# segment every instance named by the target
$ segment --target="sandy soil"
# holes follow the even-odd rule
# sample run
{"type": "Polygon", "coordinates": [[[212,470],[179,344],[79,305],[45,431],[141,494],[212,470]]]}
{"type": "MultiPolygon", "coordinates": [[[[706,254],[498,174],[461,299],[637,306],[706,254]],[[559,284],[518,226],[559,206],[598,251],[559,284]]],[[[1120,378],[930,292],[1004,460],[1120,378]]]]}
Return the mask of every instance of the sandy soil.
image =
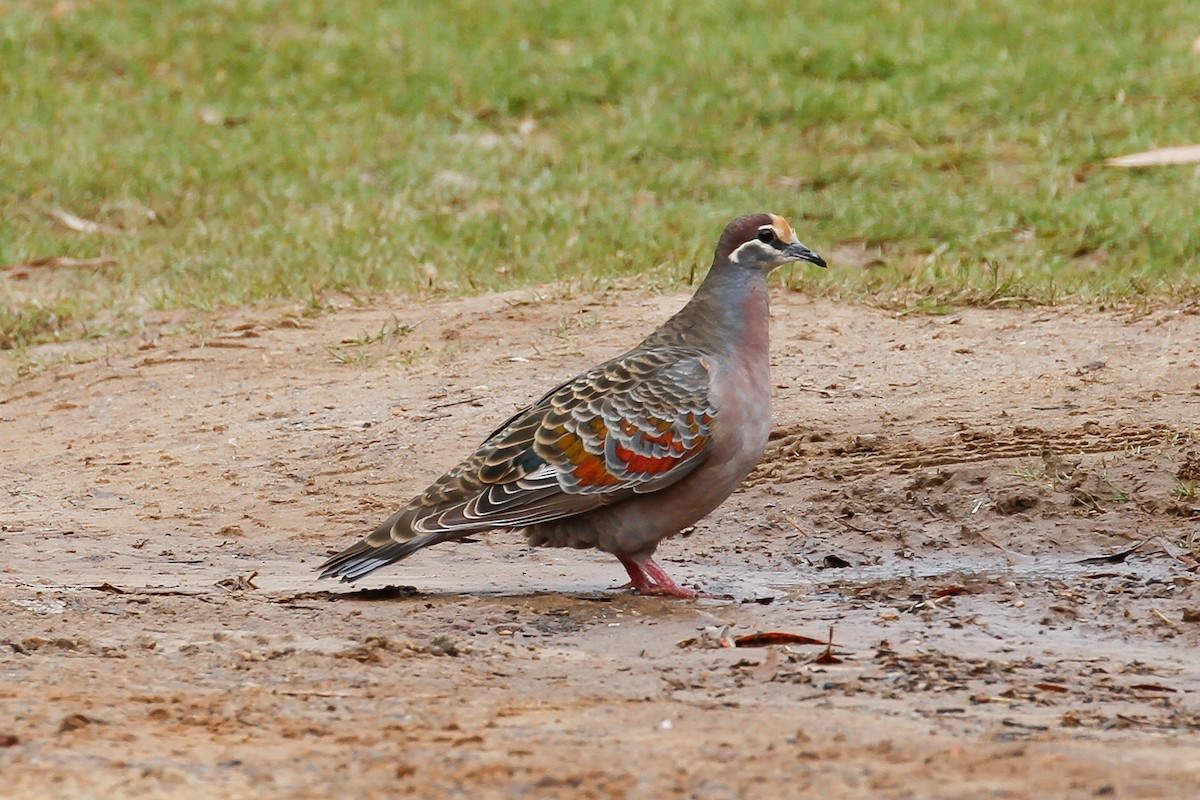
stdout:
{"type": "Polygon", "coordinates": [[[1195,306],[1129,313],[1087,309],[968,310],[951,317],[909,316],[779,294],[774,307],[775,434],[759,471],[692,535],[664,543],[660,560],[678,579],[736,599],[690,602],[633,596],[613,588],[625,579],[616,561],[599,553],[529,549],[512,533],[431,549],[354,587],[315,582],[312,567],[365,532],[539,391],[636,341],[685,299],[616,290],[602,295],[494,295],[446,303],[351,305],[312,319],[284,310],[229,315],[182,336],[148,332],[126,343],[76,346],[106,349],[88,363],[59,365],[0,390],[0,794],[13,797],[309,797],[358,796],[616,798],[1055,798],[1200,796],[1200,499],[1188,490],[1200,481],[1200,317],[1195,306]],[[797,634],[833,645],[722,646],[761,630],[797,634]]]}

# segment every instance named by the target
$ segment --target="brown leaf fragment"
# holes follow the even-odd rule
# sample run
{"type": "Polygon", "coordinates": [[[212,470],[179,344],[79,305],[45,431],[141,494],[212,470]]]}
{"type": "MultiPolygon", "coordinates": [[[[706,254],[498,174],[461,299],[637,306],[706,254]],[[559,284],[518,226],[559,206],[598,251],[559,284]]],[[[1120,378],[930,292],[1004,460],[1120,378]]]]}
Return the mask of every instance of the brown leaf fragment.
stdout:
{"type": "Polygon", "coordinates": [[[812,663],[824,665],[845,663],[842,659],[833,654],[832,648],[834,628],[831,624],[828,629],[827,644],[826,648],[812,663]]]}
{"type": "Polygon", "coordinates": [[[1130,688],[1134,690],[1172,693],[1176,693],[1178,691],[1171,687],[1155,683],[1144,683],[1132,685],[1130,688]]]}
{"type": "Polygon", "coordinates": [[[833,654],[832,647],[830,644],[823,652],[814,659],[811,663],[821,665],[826,665],[841,664],[845,661],[833,654]]]}
{"type": "Polygon", "coordinates": [[[1034,684],[1034,687],[1040,690],[1061,693],[1067,693],[1068,689],[1064,684],[1043,682],[1034,684]]]}
{"type": "Polygon", "coordinates": [[[734,638],[734,646],[739,647],[767,647],[777,645],[828,645],[829,642],[798,634],[783,632],[762,632],[734,638]]]}
{"type": "Polygon", "coordinates": [[[932,593],[932,597],[938,598],[961,595],[969,593],[967,587],[960,585],[951,585],[936,590],[932,593]]]}
{"type": "Polygon", "coordinates": [[[20,742],[19,738],[13,734],[0,734],[0,748],[6,748],[15,746],[20,742]]]}

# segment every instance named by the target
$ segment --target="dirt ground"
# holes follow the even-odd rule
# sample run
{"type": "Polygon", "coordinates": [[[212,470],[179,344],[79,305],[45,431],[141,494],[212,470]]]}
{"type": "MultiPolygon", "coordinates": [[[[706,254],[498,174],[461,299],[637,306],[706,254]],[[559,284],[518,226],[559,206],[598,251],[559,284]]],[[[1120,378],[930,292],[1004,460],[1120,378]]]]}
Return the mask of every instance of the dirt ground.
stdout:
{"type": "Polygon", "coordinates": [[[308,318],[295,309],[234,313],[172,335],[180,318],[165,313],[131,341],[41,348],[36,357],[62,362],[0,390],[0,793],[7,797],[112,797],[983,798],[1200,797],[1200,369],[1200,308],[971,310],[934,318],[818,301],[776,290],[773,329],[776,429],[762,465],[745,486],[689,536],[663,543],[660,560],[677,579],[735,599],[691,601],[638,597],[613,588],[626,578],[614,558],[591,552],[529,549],[511,532],[427,550],[352,587],[315,581],[314,566],[367,531],[542,389],[634,343],[685,300],[616,289],[602,294],[520,293],[416,304],[380,299],[308,318]],[[784,632],[833,643],[727,646],[758,632],[784,632]]]}

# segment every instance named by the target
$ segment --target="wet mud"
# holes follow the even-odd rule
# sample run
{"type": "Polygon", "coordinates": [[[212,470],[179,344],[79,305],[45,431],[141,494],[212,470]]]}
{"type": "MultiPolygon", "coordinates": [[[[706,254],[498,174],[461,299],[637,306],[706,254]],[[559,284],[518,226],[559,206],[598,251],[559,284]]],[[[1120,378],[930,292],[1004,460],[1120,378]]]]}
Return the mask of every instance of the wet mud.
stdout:
{"type": "Polygon", "coordinates": [[[310,319],[297,308],[237,313],[181,334],[168,314],[129,342],[45,347],[40,373],[0,389],[0,547],[0,769],[8,797],[807,797],[1182,797],[1181,787],[1200,786],[1200,498],[1200,316],[1195,308],[967,310],[952,316],[920,317],[778,294],[773,318],[774,432],[762,463],[738,493],[688,535],[663,543],[658,559],[677,580],[733,599],[688,602],[628,595],[616,560],[596,553],[529,548],[512,532],[430,550],[353,586],[316,582],[312,568],[391,512],[518,407],[561,379],[633,343],[684,300],[615,290],[598,295],[496,295],[439,303],[369,302],[310,319]]]}

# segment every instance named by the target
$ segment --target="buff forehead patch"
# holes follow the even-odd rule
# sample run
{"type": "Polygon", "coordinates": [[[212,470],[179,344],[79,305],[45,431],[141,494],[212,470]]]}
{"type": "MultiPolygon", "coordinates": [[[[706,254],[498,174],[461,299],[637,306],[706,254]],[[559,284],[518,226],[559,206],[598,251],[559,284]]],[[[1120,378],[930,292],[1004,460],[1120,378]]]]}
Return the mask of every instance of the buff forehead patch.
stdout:
{"type": "Polygon", "coordinates": [[[781,240],[788,243],[792,243],[797,241],[797,237],[795,231],[787,220],[777,215],[771,214],[770,216],[772,224],[781,240]]]}

